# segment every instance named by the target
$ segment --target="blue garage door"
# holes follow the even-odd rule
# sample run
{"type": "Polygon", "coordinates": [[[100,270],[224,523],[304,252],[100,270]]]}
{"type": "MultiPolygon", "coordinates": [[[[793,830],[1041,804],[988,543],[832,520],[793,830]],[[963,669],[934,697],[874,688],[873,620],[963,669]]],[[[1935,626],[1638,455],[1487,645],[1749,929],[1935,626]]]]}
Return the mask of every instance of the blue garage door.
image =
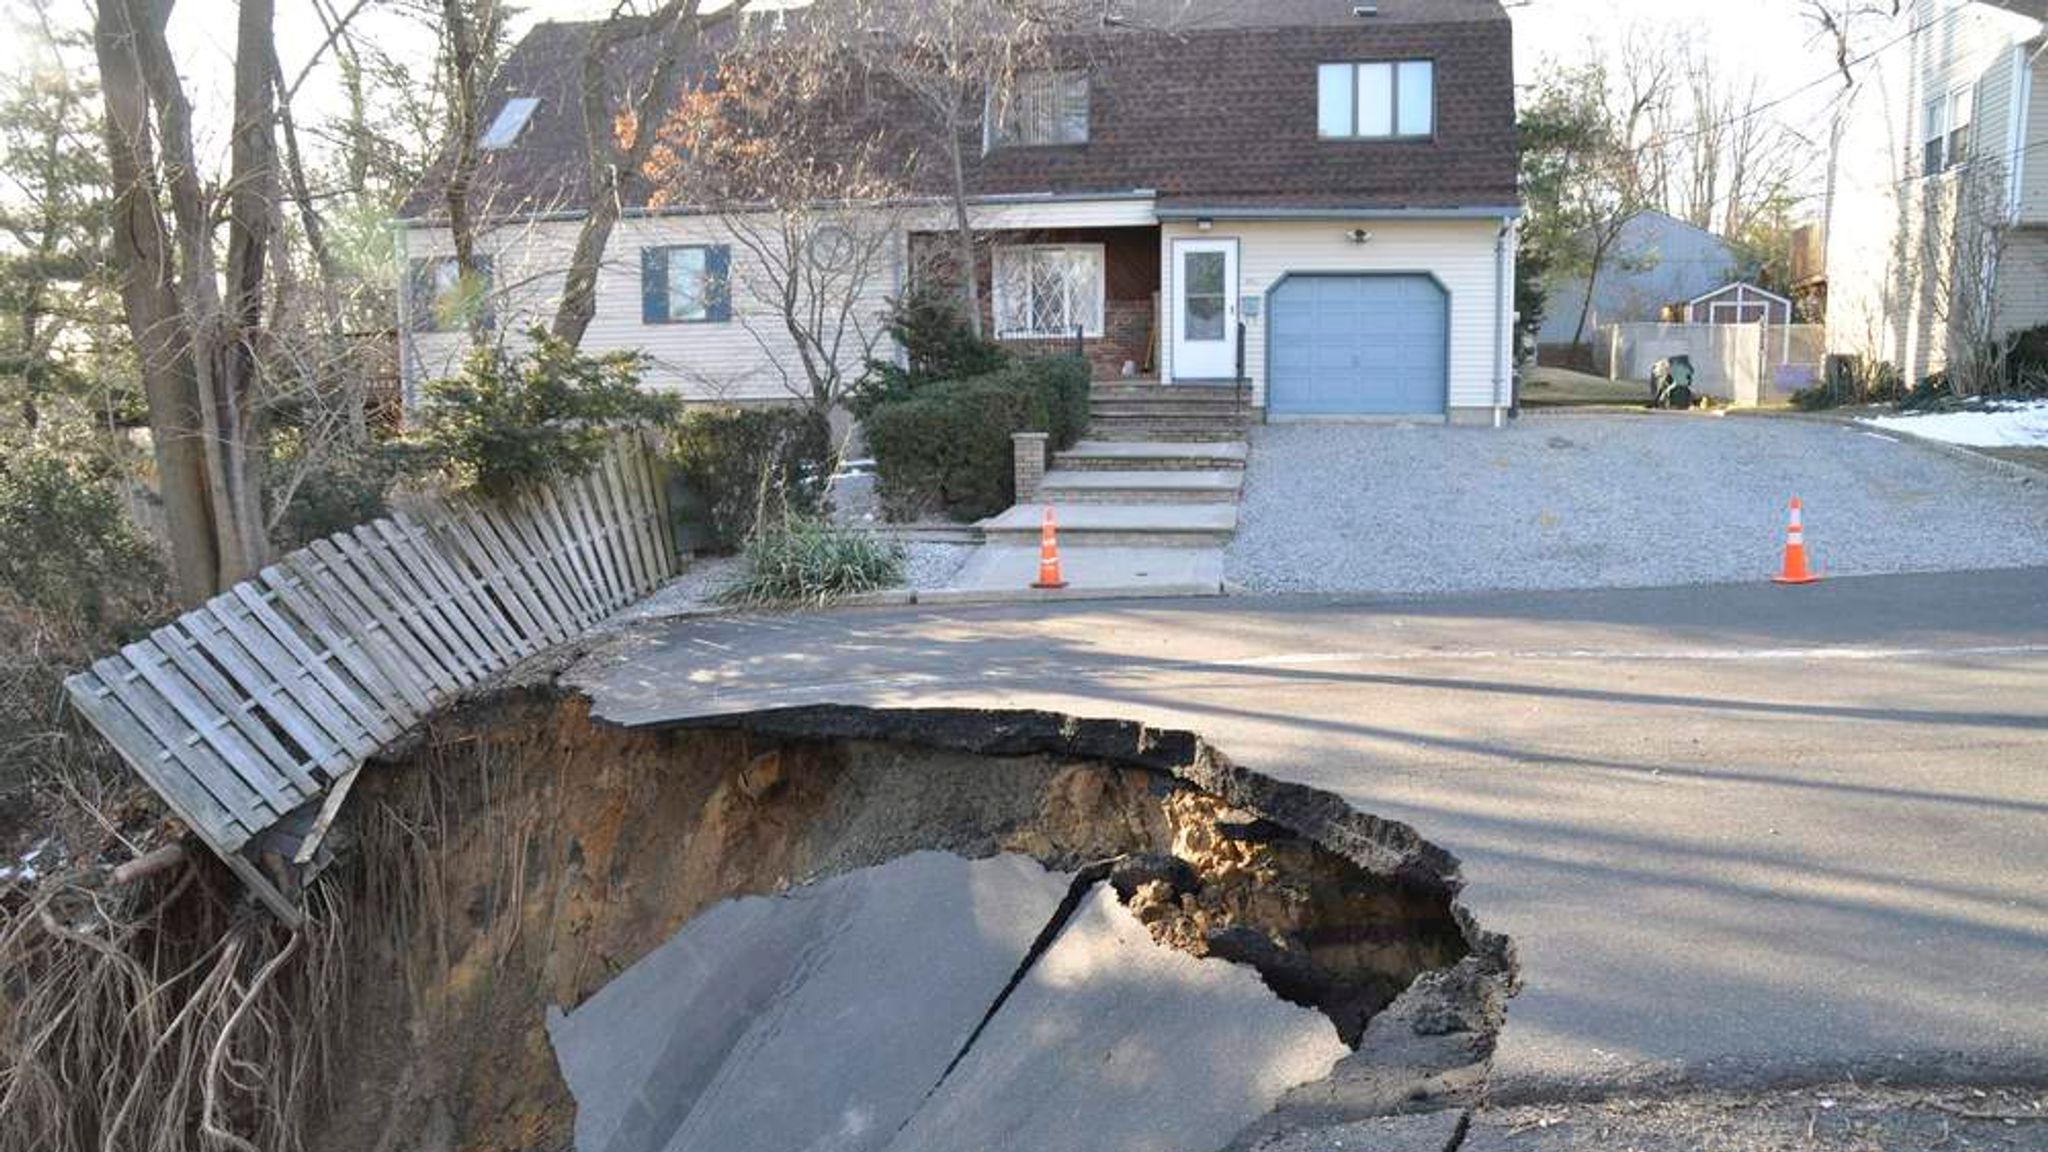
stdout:
{"type": "Polygon", "coordinates": [[[1270,305],[1268,410],[1277,415],[1443,415],[1447,406],[1447,294],[1427,276],[1312,275],[1288,277],[1273,294],[1270,305]]]}

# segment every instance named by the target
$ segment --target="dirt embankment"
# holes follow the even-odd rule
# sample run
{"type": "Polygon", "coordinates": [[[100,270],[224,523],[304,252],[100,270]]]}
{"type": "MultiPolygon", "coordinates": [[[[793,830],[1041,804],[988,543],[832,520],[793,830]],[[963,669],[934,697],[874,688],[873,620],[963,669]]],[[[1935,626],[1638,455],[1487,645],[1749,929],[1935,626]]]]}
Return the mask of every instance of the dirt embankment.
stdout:
{"type": "Polygon", "coordinates": [[[365,773],[341,832],[347,860],[332,876],[364,942],[351,966],[353,1032],[337,1077],[349,1102],[314,1143],[318,1149],[569,1148],[574,1111],[543,1028],[548,1005],[576,1006],[711,905],[736,896],[767,894],[931,848],[974,858],[1016,851],[1062,871],[1096,866],[1161,943],[1256,966],[1279,996],[1321,1009],[1354,1046],[1370,1020],[1427,971],[1483,971],[1497,988],[1513,981],[1506,941],[1479,931],[1455,905],[1455,865],[1404,828],[1356,815],[1332,798],[1241,773],[1189,740],[1162,742],[1134,726],[1074,726],[1049,717],[985,719],[968,714],[780,714],[713,729],[629,731],[593,721],[580,697],[526,691],[477,704],[439,724],[412,750],[365,773]]]}

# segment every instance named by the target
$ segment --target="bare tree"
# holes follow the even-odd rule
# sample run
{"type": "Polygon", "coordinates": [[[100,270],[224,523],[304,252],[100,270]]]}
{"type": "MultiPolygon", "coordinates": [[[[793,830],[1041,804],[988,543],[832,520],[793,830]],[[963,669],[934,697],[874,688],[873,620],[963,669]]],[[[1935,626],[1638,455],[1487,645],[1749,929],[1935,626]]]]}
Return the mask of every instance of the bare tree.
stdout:
{"type": "Polygon", "coordinates": [[[588,203],[567,272],[564,290],[552,327],[554,336],[578,345],[595,314],[598,277],[611,236],[623,211],[624,182],[646,166],[659,135],[658,129],[677,100],[679,82],[693,52],[714,29],[746,14],[751,0],[736,0],[707,11],[702,0],[668,0],[650,15],[639,19],[628,14],[628,0],[621,0],[605,23],[593,34],[581,61],[579,100],[587,149],[588,203]],[[611,98],[618,48],[640,38],[654,44],[652,64],[623,108],[614,108],[611,98]]]}
{"type": "Polygon", "coordinates": [[[886,106],[866,85],[859,61],[825,28],[812,26],[749,39],[724,57],[716,84],[672,115],[649,169],[658,203],[682,201],[709,206],[739,247],[729,288],[740,303],[735,316],[767,353],[790,393],[822,416],[837,409],[885,331],[881,296],[891,286],[899,258],[907,192],[886,106]]]}
{"type": "Polygon", "coordinates": [[[905,95],[921,117],[929,150],[934,155],[951,210],[956,270],[964,311],[977,335],[982,334],[981,289],[975,230],[971,219],[968,150],[986,141],[992,122],[1020,77],[1054,62],[1062,34],[1079,29],[1088,6],[1077,0],[930,0],[918,7],[914,19],[868,20],[847,39],[862,47],[868,68],[883,76],[905,95]]]}
{"type": "MultiPolygon", "coordinates": [[[[482,106],[493,76],[504,29],[505,10],[500,0],[441,0],[442,52],[448,77],[450,142],[453,149],[443,195],[448,212],[457,268],[467,296],[480,291],[486,275],[477,250],[480,227],[472,197],[480,161],[479,138],[482,128],[482,106]]],[[[474,308],[466,310],[472,340],[482,340],[485,311],[474,308]]]]}
{"type": "Polygon", "coordinates": [[[266,556],[260,467],[264,282],[277,208],[273,10],[270,0],[247,0],[239,6],[234,82],[234,111],[225,215],[228,234],[225,265],[215,256],[219,207],[203,186],[193,146],[192,113],[164,33],[172,5],[148,0],[102,0],[95,21],[116,224],[110,255],[139,357],[157,457],[160,487],[182,598],[195,601],[254,573],[266,556]]]}
{"type": "Polygon", "coordinates": [[[1967,167],[1955,181],[1928,190],[1929,202],[1923,209],[1930,241],[1953,236],[1953,251],[1931,253],[1927,265],[1938,274],[1927,277],[1947,348],[1946,367],[1952,391],[1963,396],[1995,394],[2003,389],[2007,347],[1997,326],[1996,277],[2008,249],[2012,222],[2007,195],[2008,180],[2002,162],[1982,157],[1967,167]]]}

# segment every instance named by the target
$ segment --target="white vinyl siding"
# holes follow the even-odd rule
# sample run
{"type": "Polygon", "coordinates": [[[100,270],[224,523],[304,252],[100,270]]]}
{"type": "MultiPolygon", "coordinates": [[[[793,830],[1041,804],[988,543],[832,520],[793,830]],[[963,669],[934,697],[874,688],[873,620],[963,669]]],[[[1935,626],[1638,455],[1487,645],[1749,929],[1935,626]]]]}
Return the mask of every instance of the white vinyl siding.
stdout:
{"type": "MultiPolygon", "coordinates": [[[[651,358],[643,379],[649,389],[678,394],[692,401],[790,401],[805,384],[799,379],[784,380],[779,364],[796,373],[799,359],[773,308],[754,299],[746,249],[717,218],[705,216],[631,217],[618,224],[599,275],[597,308],[581,346],[585,352],[642,351],[651,358]],[[708,248],[714,245],[730,249],[733,323],[646,324],[641,252],[651,248],[708,248]]],[[[574,220],[505,225],[484,235],[483,248],[495,254],[497,332],[514,341],[528,324],[552,321],[580,224],[574,220]]],[[[409,396],[423,378],[452,372],[468,347],[463,333],[406,333],[403,354],[409,396]]],[[[886,311],[886,298],[900,290],[900,269],[885,270],[870,288],[871,298],[859,311],[872,331],[886,311]]],[[[437,255],[453,249],[446,228],[413,228],[401,234],[409,255],[437,255]]],[[[847,368],[857,369],[862,359],[859,348],[844,350],[847,368]]]]}
{"type": "MultiPolygon", "coordinates": [[[[1862,68],[1857,86],[1845,100],[1836,194],[1827,219],[1828,351],[1890,362],[1913,381],[1947,364],[1946,285],[1951,284],[1955,246],[1953,204],[1964,173],[1988,177],[2007,167],[2012,118],[1993,123],[1999,87],[1989,82],[2041,28],[2040,22],[1986,3],[1922,0],[1906,5],[1896,19],[1870,31],[1884,48],[1862,68]],[[1924,179],[1934,150],[1947,165],[1959,114],[1971,123],[1965,147],[1976,149],[1970,163],[1934,179],[1924,179]],[[1983,107],[1956,106],[1958,93],[1971,93],[1983,107]]],[[[2031,190],[2044,153],[2022,154],[2023,188],[2031,190]]],[[[2027,127],[2026,136],[2041,139],[2039,127],[2027,127]]]]}
{"type": "MultiPolygon", "coordinates": [[[[1163,226],[1160,331],[1173,332],[1172,311],[1179,296],[1170,255],[1174,239],[1239,239],[1240,279],[1244,296],[1261,298],[1257,317],[1246,317],[1246,367],[1259,405],[1265,403],[1268,316],[1272,289],[1288,273],[1368,272],[1427,273],[1442,283],[1450,297],[1449,395],[1451,409],[1488,409],[1494,405],[1499,312],[1496,296],[1496,244],[1500,227],[1499,220],[1378,220],[1366,225],[1374,238],[1366,245],[1354,244],[1348,234],[1358,223],[1333,219],[1295,222],[1246,222],[1218,220],[1208,233],[1189,223],[1169,222],[1163,226]]],[[[1172,379],[1171,340],[1162,342],[1162,373],[1172,379]]]]}

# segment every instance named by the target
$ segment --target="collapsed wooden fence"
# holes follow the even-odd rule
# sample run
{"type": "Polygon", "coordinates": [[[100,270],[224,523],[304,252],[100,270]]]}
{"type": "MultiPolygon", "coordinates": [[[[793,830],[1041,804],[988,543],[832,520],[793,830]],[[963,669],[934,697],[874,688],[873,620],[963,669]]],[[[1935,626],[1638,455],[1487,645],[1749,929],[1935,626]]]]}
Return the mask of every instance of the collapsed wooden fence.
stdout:
{"type": "Polygon", "coordinates": [[[249,580],[66,681],[71,701],[171,808],[280,918],[298,922],[287,862],[310,862],[363,762],[434,710],[498,672],[582,633],[661,586],[678,568],[665,482],[647,442],[637,434],[616,441],[589,475],[501,502],[434,501],[412,515],[394,514],[291,553],[249,580]]]}

